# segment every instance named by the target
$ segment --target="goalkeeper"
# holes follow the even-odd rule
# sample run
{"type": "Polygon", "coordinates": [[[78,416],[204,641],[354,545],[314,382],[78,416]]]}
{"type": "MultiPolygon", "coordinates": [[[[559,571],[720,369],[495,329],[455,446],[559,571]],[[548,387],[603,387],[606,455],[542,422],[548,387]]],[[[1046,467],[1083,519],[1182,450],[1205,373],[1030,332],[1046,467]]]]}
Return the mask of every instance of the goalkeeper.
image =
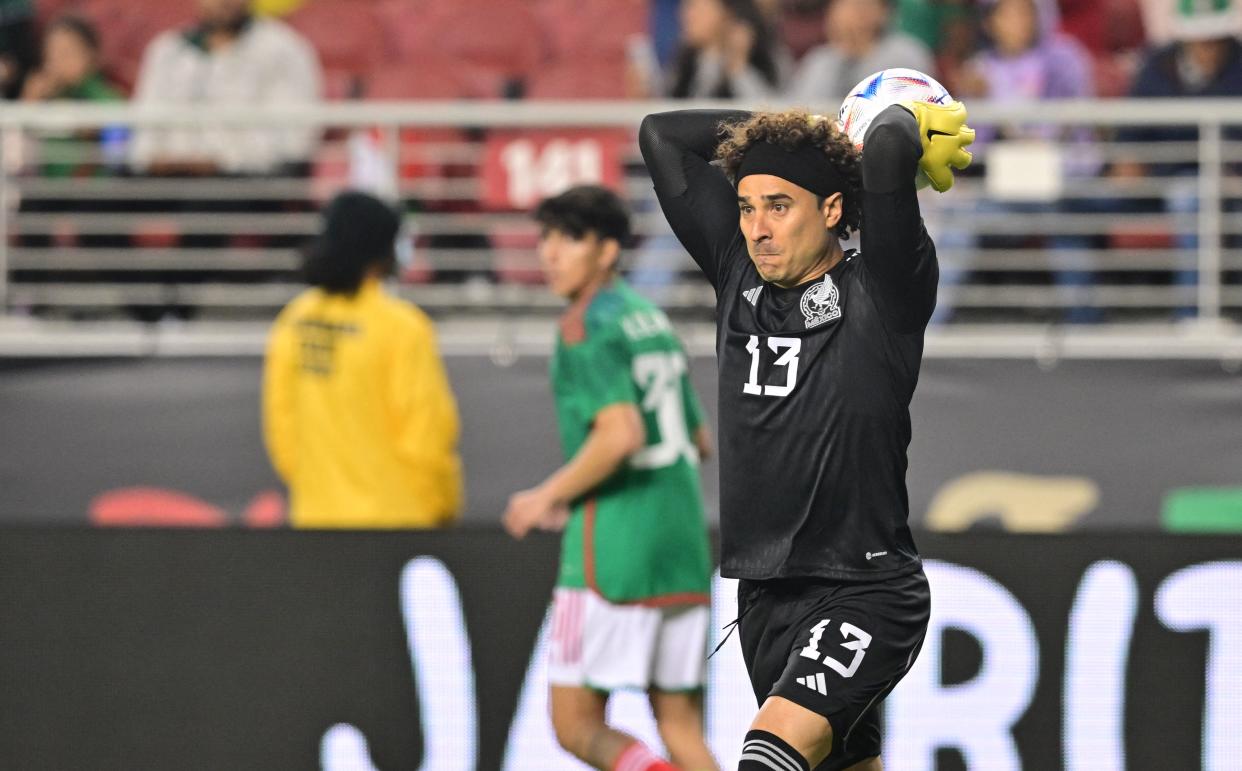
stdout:
{"type": "Polygon", "coordinates": [[[937,191],[951,188],[954,170],[970,163],[965,109],[954,105],[889,105],[868,128],[861,155],[833,123],[798,111],[779,113],[680,111],[647,116],[640,131],[640,144],[665,216],[716,291],[721,473],[721,573],[739,579],[739,627],[742,651],[760,709],[743,742],[739,771],[880,770],[881,745],[876,706],[908,671],[922,645],[930,610],[930,593],[909,528],[905,476],[911,427],[909,409],[921,363],[924,332],[934,306],[938,271],[934,246],[921,221],[915,178],[920,167],[937,191]],[[840,240],[860,229],[862,250],[844,251],[840,240]]]}

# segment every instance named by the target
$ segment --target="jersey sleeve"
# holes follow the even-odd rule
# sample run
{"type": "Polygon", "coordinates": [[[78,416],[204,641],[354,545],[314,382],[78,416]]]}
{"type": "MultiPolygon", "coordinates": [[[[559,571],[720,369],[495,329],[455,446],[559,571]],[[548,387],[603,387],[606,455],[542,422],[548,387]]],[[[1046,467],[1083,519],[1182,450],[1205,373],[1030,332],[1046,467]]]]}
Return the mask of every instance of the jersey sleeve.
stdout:
{"type": "Polygon", "coordinates": [[[640,405],[641,397],[632,374],[631,354],[625,338],[619,329],[606,328],[595,332],[586,340],[578,344],[575,378],[581,398],[580,403],[586,414],[593,418],[604,408],[614,404],[625,403],[640,405]]]}
{"type": "Polygon", "coordinates": [[[715,288],[720,286],[722,267],[731,244],[740,237],[735,190],[722,171],[711,164],[718,143],[721,124],[749,118],[749,113],[735,110],[683,110],[648,115],[642,122],[639,133],[639,144],[664,215],[678,238],[715,288]]]}
{"type": "Polygon", "coordinates": [[[869,128],[865,137],[862,164],[863,187],[861,237],[862,262],[876,289],[881,312],[897,331],[904,333],[922,331],[934,311],[938,269],[934,245],[923,224],[918,201],[915,179],[922,148],[916,119],[906,108],[895,105],[884,110],[869,128]]]}

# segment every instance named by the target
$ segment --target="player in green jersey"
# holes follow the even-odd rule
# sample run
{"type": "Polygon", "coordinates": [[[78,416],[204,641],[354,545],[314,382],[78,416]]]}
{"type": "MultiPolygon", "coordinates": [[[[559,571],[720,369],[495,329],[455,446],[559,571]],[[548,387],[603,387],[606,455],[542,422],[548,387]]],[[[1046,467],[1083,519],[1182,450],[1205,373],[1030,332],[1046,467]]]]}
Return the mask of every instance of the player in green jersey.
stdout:
{"type": "Polygon", "coordinates": [[[534,215],[543,228],[538,254],[552,291],[570,301],[561,321],[551,377],[566,463],[538,486],[512,495],[503,519],[506,527],[518,539],[534,528],[564,529],[560,572],[553,602],[549,671],[552,721],[561,746],[597,769],[714,771],[718,768],[704,740],[702,698],[708,628],[711,561],[697,466],[711,444],[701,408],[689,382],[686,356],[665,315],[617,276],[617,260],[629,233],[629,217],[619,197],[602,187],[582,186],[541,202],[534,215]],[[625,687],[647,691],[660,734],[675,766],[669,764],[630,736],[605,724],[608,693],[625,687]]]}

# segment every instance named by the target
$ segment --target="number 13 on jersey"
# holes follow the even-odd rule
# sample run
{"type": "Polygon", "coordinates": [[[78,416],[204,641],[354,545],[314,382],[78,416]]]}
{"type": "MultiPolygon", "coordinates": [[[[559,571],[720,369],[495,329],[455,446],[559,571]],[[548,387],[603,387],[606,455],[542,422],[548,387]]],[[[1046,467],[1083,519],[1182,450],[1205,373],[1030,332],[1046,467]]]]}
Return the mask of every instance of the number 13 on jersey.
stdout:
{"type": "Polygon", "coordinates": [[[777,355],[772,367],[785,367],[785,382],[780,385],[761,385],[758,380],[762,347],[758,336],[751,335],[745,349],[751,354],[751,360],[748,380],[744,384],[742,389],[745,394],[778,397],[784,397],[791,393],[796,385],[802,340],[798,338],[784,337],[768,337],[766,348],[777,355]]]}

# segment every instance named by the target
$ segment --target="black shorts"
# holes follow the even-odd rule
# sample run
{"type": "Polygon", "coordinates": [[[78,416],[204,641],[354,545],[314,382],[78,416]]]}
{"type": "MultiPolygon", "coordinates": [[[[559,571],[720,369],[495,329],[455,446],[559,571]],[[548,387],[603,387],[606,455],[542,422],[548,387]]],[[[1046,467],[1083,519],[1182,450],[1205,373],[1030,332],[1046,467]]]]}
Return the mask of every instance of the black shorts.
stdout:
{"type": "Polygon", "coordinates": [[[770,695],[779,695],[827,718],[835,737],[831,754],[817,769],[835,771],[880,754],[880,726],[876,706],[913,665],[925,637],[930,611],[930,594],[926,577],[921,569],[911,574],[872,583],[837,582],[820,579],[785,579],[766,581],[739,581],[739,629],[742,652],[759,705],[770,695]]]}

